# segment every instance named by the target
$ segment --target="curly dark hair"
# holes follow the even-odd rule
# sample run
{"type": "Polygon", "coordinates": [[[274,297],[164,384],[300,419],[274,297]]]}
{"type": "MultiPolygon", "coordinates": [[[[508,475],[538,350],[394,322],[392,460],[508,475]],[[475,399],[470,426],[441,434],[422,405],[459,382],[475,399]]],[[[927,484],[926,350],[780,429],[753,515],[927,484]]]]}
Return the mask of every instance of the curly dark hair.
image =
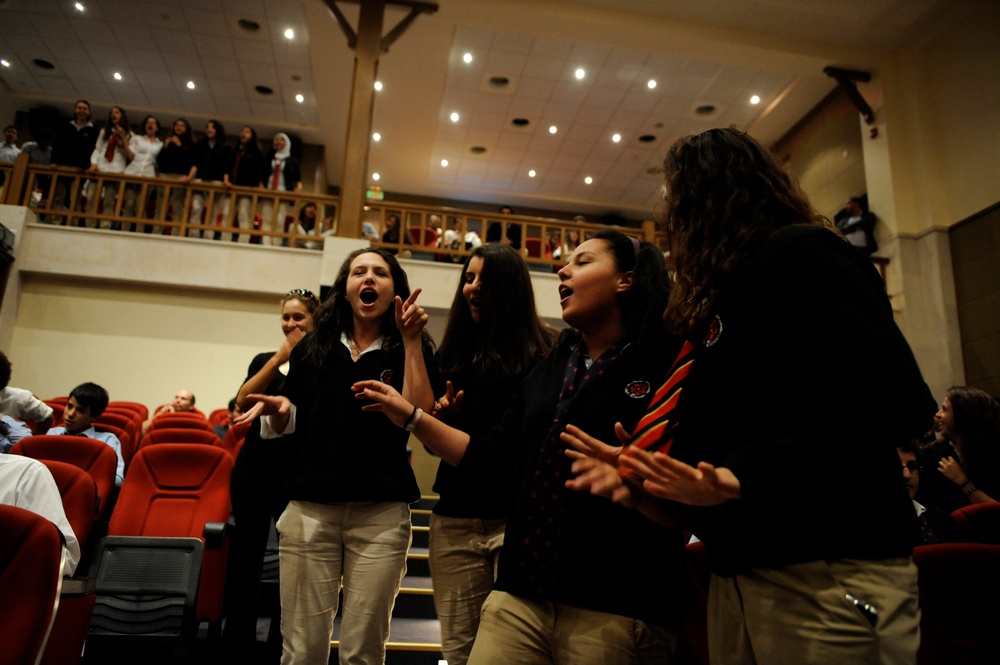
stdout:
{"type": "Polygon", "coordinates": [[[1,390],[7,387],[11,378],[12,370],[12,364],[4,353],[0,351],[0,390],[1,390]]]}
{"type": "Polygon", "coordinates": [[[452,374],[471,366],[485,374],[497,376],[513,376],[526,373],[551,347],[552,337],[538,316],[528,269],[524,260],[516,250],[499,243],[488,243],[475,249],[463,267],[439,351],[442,371],[452,374]],[[474,257],[482,259],[480,298],[480,321],[475,323],[463,291],[469,264],[474,257]]]}
{"type": "Polygon", "coordinates": [[[669,149],[664,161],[664,198],[666,206],[663,223],[676,275],[670,302],[664,317],[669,328],[678,334],[688,335],[692,328],[699,328],[708,318],[719,293],[738,273],[768,236],[779,229],[794,225],[809,225],[836,229],[831,221],[813,209],[806,197],[768,151],[748,135],[734,128],[711,130],[677,140],[669,149]]]}
{"type": "MultiPolygon", "coordinates": [[[[359,256],[368,253],[374,253],[381,257],[389,266],[394,288],[394,295],[401,297],[405,301],[411,294],[406,273],[393,255],[381,248],[369,247],[353,251],[344,261],[328,295],[314,313],[314,331],[301,341],[305,346],[305,358],[309,359],[321,366],[335,346],[340,343],[341,334],[347,333],[349,337],[353,332],[353,310],[346,296],[346,288],[352,262],[359,256]]],[[[390,306],[382,318],[381,325],[382,334],[387,338],[383,346],[389,348],[402,342],[401,335],[396,325],[394,307],[390,306]]],[[[429,344],[429,337],[424,333],[425,344],[429,344]]]]}
{"type": "Polygon", "coordinates": [[[966,386],[953,386],[945,392],[953,412],[954,427],[960,439],[960,451],[964,468],[973,481],[988,480],[985,476],[994,476],[1000,472],[1000,410],[1000,402],[989,394],[979,389],[966,386]]]}
{"type": "MultiPolygon", "coordinates": [[[[618,302],[622,315],[625,337],[642,349],[654,348],[662,342],[666,333],[662,318],[670,293],[670,282],[662,251],[651,243],[641,242],[632,237],[612,229],[602,229],[589,238],[600,240],[606,243],[619,272],[634,272],[633,285],[627,290],[618,294],[618,302]]],[[[580,336],[577,331],[568,330],[561,334],[557,345],[572,342],[580,336]]]]}

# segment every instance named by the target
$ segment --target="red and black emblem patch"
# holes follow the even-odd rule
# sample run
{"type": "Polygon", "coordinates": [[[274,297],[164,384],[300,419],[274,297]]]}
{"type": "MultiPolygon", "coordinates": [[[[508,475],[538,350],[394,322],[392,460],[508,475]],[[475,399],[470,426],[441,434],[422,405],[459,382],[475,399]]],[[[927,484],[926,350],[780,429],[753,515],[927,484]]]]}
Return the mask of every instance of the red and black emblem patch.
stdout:
{"type": "Polygon", "coordinates": [[[704,338],[704,343],[705,347],[710,347],[716,344],[723,330],[723,325],[720,317],[716,315],[709,324],[709,325],[704,338]]]}
{"type": "Polygon", "coordinates": [[[393,370],[387,369],[381,372],[379,379],[383,384],[392,385],[393,374],[393,370]]]}
{"type": "Polygon", "coordinates": [[[627,384],[625,391],[628,396],[635,399],[641,399],[649,395],[651,388],[649,381],[637,380],[627,384]]]}

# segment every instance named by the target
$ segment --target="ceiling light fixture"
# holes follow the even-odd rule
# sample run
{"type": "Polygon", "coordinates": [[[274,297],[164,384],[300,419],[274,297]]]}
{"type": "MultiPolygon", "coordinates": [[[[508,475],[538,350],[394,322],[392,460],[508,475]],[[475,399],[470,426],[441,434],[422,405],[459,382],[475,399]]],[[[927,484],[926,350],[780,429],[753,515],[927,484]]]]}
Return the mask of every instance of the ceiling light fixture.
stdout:
{"type": "Polygon", "coordinates": [[[382,139],[380,133],[376,132],[372,134],[373,141],[378,142],[382,139]]]}
{"type": "Polygon", "coordinates": [[[593,178],[589,176],[586,176],[584,180],[585,184],[589,185],[593,183],[593,178]]]}
{"type": "Polygon", "coordinates": [[[372,175],[372,179],[376,181],[380,180],[381,175],[377,172],[374,172],[372,175]]]}
{"type": "Polygon", "coordinates": [[[383,89],[383,85],[380,81],[376,81],[374,84],[374,88],[376,91],[380,91],[383,89]]]}
{"type": "Polygon", "coordinates": [[[553,125],[549,127],[549,132],[550,134],[554,134],[558,131],[556,126],[554,125],[553,125]]]}
{"type": "Polygon", "coordinates": [[[760,101],[760,97],[756,95],[753,95],[750,99],[750,103],[754,105],[758,104],[760,101]]]}
{"type": "Polygon", "coordinates": [[[78,12],[83,12],[85,11],[85,7],[82,3],[78,2],[76,2],[74,6],[78,12]]]}
{"type": "Polygon", "coordinates": [[[529,177],[534,178],[536,175],[536,171],[533,169],[528,172],[529,177]]]}
{"type": "Polygon", "coordinates": [[[586,71],[582,68],[578,68],[575,72],[575,76],[578,80],[582,80],[586,75],[586,71]]]}
{"type": "Polygon", "coordinates": [[[467,52],[463,55],[463,61],[468,64],[472,62],[473,60],[473,56],[471,53],[467,52]]]}
{"type": "Polygon", "coordinates": [[[612,141],[615,143],[619,143],[621,140],[621,135],[617,133],[615,133],[612,137],[612,141]]]}
{"type": "Polygon", "coordinates": [[[194,90],[196,86],[195,85],[194,81],[189,80],[186,85],[187,89],[194,90]]]}
{"type": "Polygon", "coordinates": [[[440,161],[442,167],[447,167],[449,163],[447,159],[442,159],[441,162],[440,161]]]}
{"type": "Polygon", "coordinates": [[[295,99],[299,104],[304,103],[304,95],[300,94],[295,95],[295,99]]]}
{"type": "Polygon", "coordinates": [[[113,76],[115,80],[120,81],[121,81],[123,77],[122,76],[119,72],[114,72],[113,76]]]}
{"type": "Polygon", "coordinates": [[[0,65],[3,65],[1,66],[10,68],[10,64],[7,60],[3,59],[0,59],[0,65]]]}
{"type": "Polygon", "coordinates": [[[458,122],[460,118],[459,114],[457,112],[453,112],[450,114],[450,118],[453,123],[458,122]]]}
{"type": "Polygon", "coordinates": [[[656,80],[652,79],[650,79],[647,83],[647,87],[650,89],[655,89],[657,85],[657,84],[656,80]]]}
{"type": "Polygon", "coordinates": [[[284,31],[284,35],[286,39],[291,40],[294,38],[294,31],[292,28],[288,28],[284,31]]]}

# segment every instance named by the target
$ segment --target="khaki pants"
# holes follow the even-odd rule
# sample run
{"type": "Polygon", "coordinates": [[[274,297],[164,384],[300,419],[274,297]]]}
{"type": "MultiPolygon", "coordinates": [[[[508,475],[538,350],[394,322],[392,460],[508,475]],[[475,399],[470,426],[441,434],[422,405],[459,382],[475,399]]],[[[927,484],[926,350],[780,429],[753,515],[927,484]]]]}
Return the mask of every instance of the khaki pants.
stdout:
{"type": "Polygon", "coordinates": [[[533,600],[494,590],[484,602],[479,631],[469,661],[470,665],[595,665],[672,665],[674,658],[678,634],[676,630],[627,617],[578,608],[562,604],[533,600]]]}
{"type": "Polygon", "coordinates": [[[404,502],[344,503],[329,505],[293,500],[278,519],[281,615],[281,630],[283,641],[282,665],[327,665],[339,593],[343,586],[343,606],[340,636],[339,658],[342,665],[372,665],[384,663],[391,611],[405,570],[405,557],[410,541],[410,511],[404,502]]]}
{"type": "Polygon", "coordinates": [[[495,581],[497,564],[504,537],[505,520],[486,520],[471,518],[455,518],[432,514],[430,524],[430,566],[433,579],[435,608],[441,625],[443,654],[449,665],[466,665],[479,625],[482,606],[495,581]]]}
{"type": "Polygon", "coordinates": [[[911,560],[907,558],[877,561],[844,560],[798,564],[772,569],[758,569],[730,578],[711,576],[708,606],[709,654],[712,665],[802,665],[900,665],[914,663],[919,642],[919,616],[916,569],[911,560]],[[848,595],[876,607],[877,615],[875,625],[849,600],[848,595]]]}

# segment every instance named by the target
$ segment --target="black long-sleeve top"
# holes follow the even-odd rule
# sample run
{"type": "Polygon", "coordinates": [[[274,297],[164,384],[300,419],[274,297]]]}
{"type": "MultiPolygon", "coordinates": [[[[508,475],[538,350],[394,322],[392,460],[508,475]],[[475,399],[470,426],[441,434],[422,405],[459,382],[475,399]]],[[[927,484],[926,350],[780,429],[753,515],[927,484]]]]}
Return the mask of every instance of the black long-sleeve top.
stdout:
{"type": "MultiPolygon", "coordinates": [[[[335,344],[322,368],[304,357],[310,333],[291,352],[289,372],[280,391],[297,406],[295,437],[301,446],[286,481],[287,498],[328,504],[351,501],[415,501],[421,496],[406,450],[409,433],[395,425],[382,413],[361,411],[365,402],[356,398],[350,387],[361,380],[381,380],[402,392],[404,376],[404,349],[401,343],[387,349],[369,350],[353,362],[349,351],[342,343],[335,344]]],[[[436,365],[429,349],[425,349],[425,360],[432,386],[438,387],[436,365]]]]}
{"type": "MultiPolygon", "coordinates": [[[[455,467],[442,460],[439,465],[433,489],[440,495],[433,511],[440,515],[459,518],[500,519],[508,517],[514,476],[514,455],[512,450],[510,455],[496,457],[495,464],[479,473],[470,473],[470,467],[455,467]]],[[[455,392],[464,391],[461,407],[458,413],[446,419],[447,424],[470,434],[480,434],[488,432],[501,420],[511,396],[516,393],[525,375],[503,376],[488,376],[476,368],[468,367],[462,371],[443,377],[453,382],[455,392]]]]}
{"type": "Polygon", "coordinates": [[[697,340],[700,346],[679,403],[681,429],[670,453],[692,465],[702,460],[731,469],[741,483],[742,498],[717,507],[696,509],[693,530],[704,542],[714,573],[730,576],[754,568],[842,558],[879,559],[909,556],[915,527],[914,510],[903,485],[896,447],[927,429],[936,407],[907,343],[895,323],[882,280],[870,262],[832,232],[816,227],[792,227],[773,234],[764,244],[747,269],[720,291],[713,331],[697,340]]]}
{"type": "Polygon", "coordinates": [[[232,170],[233,162],[232,149],[227,145],[220,143],[211,148],[207,139],[203,138],[195,145],[193,162],[197,169],[196,178],[207,181],[223,181],[224,176],[232,170]]]}
{"type": "Polygon", "coordinates": [[[52,163],[60,166],[75,167],[83,169],[90,168],[90,159],[95,147],[99,132],[97,128],[89,122],[78,129],[74,121],[69,122],[58,126],[53,143],[52,163]]]}
{"type": "MultiPolygon", "coordinates": [[[[589,494],[568,490],[558,481],[551,489],[560,493],[563,508],[560,519],[561,537],[552,542],[560,561],[542,599],[667,625],[678,625],[684,594],[685,556],[680,532],[656,525],[638,512],[589,494]],[[622,572],[641,569],[651,573],[626,582],[622,572]]],[[[538,500],[532,498],[532,479],[538,466],[541,447],[550,430],[571,349],[564,343],[526,377],[498,426],[486,434],[473,436],[458,469],[477,474],[485,473],[502,457],[515,455],[515,502],[508,520],[495,589],[536,598],[535,585],[527,579],[520,566],[529,515],[537,511],[538,500]]],[[[663,381],[667,366],[678,350],[675,345],[651,356],[629,346],[596,380],[576,394],[565,421],[606,442],[615,443],[614,422],[619,421],[630,430],[646,410],[650,397],[663,381]],[[648,385],[645,394],[635,386],[648,385]]],[[[561,455],[559,471],[563,479],[570,477],[570,460],[561,455]]]]}
{"type": "Polygon", "coordinates": [[[159,168],[160,174],[169,174],[185,176],[189,174],[192,166],[194,165],[194,143],[183,143],[179,146],[172,143],[165,143],[157,157],[157,161],[159,168]]]}

